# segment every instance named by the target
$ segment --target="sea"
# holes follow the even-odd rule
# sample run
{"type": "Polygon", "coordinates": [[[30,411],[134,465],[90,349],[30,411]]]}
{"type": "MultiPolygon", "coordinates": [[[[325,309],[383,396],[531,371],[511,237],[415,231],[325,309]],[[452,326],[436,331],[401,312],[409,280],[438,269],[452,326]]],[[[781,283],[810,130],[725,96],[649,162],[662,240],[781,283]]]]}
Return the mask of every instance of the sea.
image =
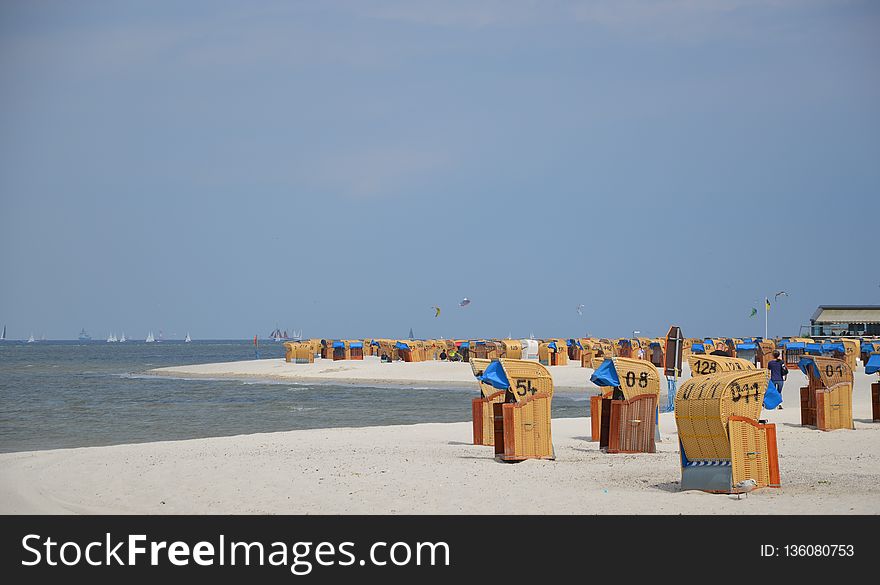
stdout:
{"type": "MultiPolygon", "coordinates": [[[[147,370],[159,367],[255,359],[255,350],[252,340],[178,341],[109,343],[105,341],[0,341],[0,453],[198,438],[305,429],[471,421],[471,399],[479,395],[476,383],[458,388],[424,385],[408,387],[355,386],[326,383],[224,379],[180,379],[148,375],[147,370]]],[[[557,391],[553,400],[553,418],[581,417],[590,414],[588,393],[557,391]]],[[[259,358],[283,358],[283,344],[271,341],[258,344],[259,358]]]]}

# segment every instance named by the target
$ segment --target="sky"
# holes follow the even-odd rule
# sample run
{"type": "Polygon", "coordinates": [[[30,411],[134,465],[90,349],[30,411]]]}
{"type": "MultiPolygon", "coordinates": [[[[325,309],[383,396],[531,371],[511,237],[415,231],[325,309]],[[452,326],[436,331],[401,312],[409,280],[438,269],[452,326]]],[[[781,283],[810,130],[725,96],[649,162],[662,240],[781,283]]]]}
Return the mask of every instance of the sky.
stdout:
{"type": "Polygon", "coordinates": [[[673,323],[687,336],[764,335],[763,299],[770,296],[769,334],[795,336],[820,304],[880,304],[880,273],[876,260],[880,205],[880,3],[834,0],[483,1],[159,2],[5,0],[0,5],[0,318],[10,338],[72,339],[83,327],[96,338],[164,332],[166,338],[220,339],[265,336],[276,326],[311,337],[417,337],[542,337],[663,335],[673,323]]]}

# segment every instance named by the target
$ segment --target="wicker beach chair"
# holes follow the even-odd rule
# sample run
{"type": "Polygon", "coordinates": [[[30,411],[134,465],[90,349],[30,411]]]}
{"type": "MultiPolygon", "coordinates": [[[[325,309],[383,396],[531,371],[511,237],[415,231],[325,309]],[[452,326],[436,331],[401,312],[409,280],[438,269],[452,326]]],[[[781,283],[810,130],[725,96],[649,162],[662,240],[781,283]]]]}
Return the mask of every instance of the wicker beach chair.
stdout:
{"type": "Polygon", "coordinates": [[[693,489],[722,493],[735,493],[737,483],[746,480],[754,480],[758,488],[780,486],[775,426],[758,421],[763,405],[763,398],[769,384],[769,371],[753,369],[714,373],[691,378],[682,385],[675,397],[675,417],[680,441],[681,475],[681,490],[693,489]]]}
{"type": "Polygon", "coordinates": [[[853,371],[845,360],[821,356],[808,356],[801,358],[798,366],[808,377],[808,386],[801,388],[801,425],[806,426],[813,426],[820,430],[827,431],[839,429],[854,429],[852,413],[853,371]]]}
{"type": "Polygon", "coordinates": [[[504,394],[504,401],[492,403],[495,455],[503,461],[514,462],[529,459],[554,459],[551,432],[551,404],[553,392],[552,377],[546,367],[533,361],[503,358],[489,362],[479,380],[504,394]]]}
{"type": "Polygon", "coordinates": [[[656,367],[646,360],[616,357],[605,360],[590,378],[598,386],[608,388],[601,396],[591,397],[591,422],[592,440],[599,440],[599,448],[607,453],[654,453],[656,449],[657,422],[660,385],[660,377],[656,367]]]}
{"type": "Polygon", "coordinates": [[[745,359],[711,355],[692,354],[688,356],[687,360],[690,367],[692,376],[698,376],[712,374],[720,372],[728,371],[749,370],[756,369],[755,364],[745,359]]]}

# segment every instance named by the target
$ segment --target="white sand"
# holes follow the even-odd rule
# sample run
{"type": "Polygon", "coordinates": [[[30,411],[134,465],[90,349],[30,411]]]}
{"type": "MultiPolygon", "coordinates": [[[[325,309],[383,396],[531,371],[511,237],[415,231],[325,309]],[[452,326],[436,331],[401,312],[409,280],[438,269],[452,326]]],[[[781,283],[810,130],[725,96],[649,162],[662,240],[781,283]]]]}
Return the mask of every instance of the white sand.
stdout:
{"type": "MultiPolygon", "coordinates": [[[[420,385],[476,387],[470,363],[431,361],[407,363],[400,361],[382,364],[376,356],[368,356],[363,360],[344,360],[337,361],[317,359],[314,364],[298,364],[288,363],[282,358],[159,368],[150,370],[148,374],[177,377],[220,378],[250,378],[274,380],[288,380],[349,384],[402,385],[420,385]]],[[[549,368],[554,379],[554,387],[558,389],[584,389],[593,370],[572,363],[567,366],[554,366],[549,368]]]]}
{"type": "MultiPolygon", "coordinates": [[[[553,420],[556,460],[509,464],[494,460],[492,447],[471,446],[471,423],[463,423],[293,431],[184,441],[4,454],[0,455],[0,514],[47,513],[350,514],[474,514],[517,513],[608,514],[880,514],[880,423],[871,423],[869,383],[877,379],[857,372],[854,396],[855,431],[823,432],[799,426],[798,388],[806,383],[801,372],[792,372],[786,385],[787,408],[763,413],[763,417],[777,424],[782,489],[762,489],[742,497],[679,490],[680,468],[673,414],[661,415],[662,441],[656,454],[610,455],[599,452],[598,443],[590,441],[589,418],[553,420]]],[[[396,376],[383,375],[381,382],[409,380],[420,368],[443,368],[445,382],[471,381],[468,364],[378,364],[396,376]]],[[[210,375],[239,375],[266,362],[273,372],[288,370],[274,359],[240,364],[193,367],[210,375]]],[[[554,373],[583,381],[592,370],[554,367],[554,373]]],[[[330,372],[317,365],[309,373],[324,376],[358,374],[357,368],[330,372]]],[[[328,366],[348,368],[350,362],[328,366]]]]}

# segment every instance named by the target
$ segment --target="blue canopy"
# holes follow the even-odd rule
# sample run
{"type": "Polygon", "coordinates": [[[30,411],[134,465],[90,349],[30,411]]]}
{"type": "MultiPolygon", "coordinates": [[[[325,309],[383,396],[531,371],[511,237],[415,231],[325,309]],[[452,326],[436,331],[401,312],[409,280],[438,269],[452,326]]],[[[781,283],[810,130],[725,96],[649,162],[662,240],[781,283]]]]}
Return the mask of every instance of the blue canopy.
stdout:
{"type": "Polygon", "coordinates": [[[737,351],[746,350],[756,350],[757,348],[757,344],[751,342],[738,344],[737,343],[736,348],[737,351]]]}
{"type": "Polygon", "coordinates": [[[649,347],[661,347],[661,343],[656,341],[652,341],[651,343],[650,341],[649,347]]]}
{"type": "Polygon", "coordinates": [[[608,386],[619,387],[621,384],[612,359],[606,359],[594,372],[589,380],[598,386],[608,386]]]}
{"type": "Polygon", "coordinates": [[[822,351],[828,353],[836,351],[838,352],[845,353],[845,347],[843,343],[837,342],[835,343],[827,342],[822,344],[822,351]]]}
{"type": "Polygon", "coordinates": [[[372,346],[380,346],[380,343],[374,340],[369,344],[372,346]]]}
{"type": "Polygon", "coordinates": [[[363,348],[363,343],[361,342],[351,342],[350,344],[350,348],[353,349],[363,348]]]}
{"type": "Polygon", "coordinates": [[[880,354],[872,354],[868,360],[865,367],[865,374],[872,374],[880,372],[880,354]]]}
{"type": "Polygon", "coordinates": [[[554,350],[557,350],[557,347],[556,342],[550,342],[548,345],[548,347],[554,350]]]}
{"type": "Polygon", "coordinates": [[[700,343],[694,343],[691,348],[692,352],[705,352],[705,348],[704,344],[700,343]]]}
{"type": "Polygon", "coordinates": [[[809,370],[812,365],[815,377],[820,375],[819,369],[814,360],[810,357],[804,357],[799,360],[798,364],[798,368],[805,374],[809,377],[811,372],[809,370]]]}
{"type": "Polygon", "coordinates": [[[333,349],[341,348],[344,349],[344,342],[340,341],[333,341],[332,346],[333,349]]]}
{"type": "Polygon", "coordinates": [[[819,343],[807,343],[805,347],[805,351],[810,354],[819,355],[822,353],[823,346],[819,343]]]}
{"type": "Polygon", "coordinates": [[[871,353],[876,350],[874,350],[874,345],[871,343],[862,342],[860,348],[860,352],[863,353],[871,353]]]}
{"type": "Polygon", "coordinates": [[[477,378],[482,382],[488,384],[497,389],[502,390],[506,390],[510,388],[509,382],[503,369],[500,361],[492,361],[486,368],[481,376],[477,378]]]}
{"type": "Polygon", "coordinates": [[[467,341],[465,341],[460,344],[461,349],[462,348],[468,348],[470,347],[470,343],[467,341]]]}
{"type": "Polygon", "coordinates": [[[807,345],[803,342],[786,342],[784,345],[786,349],[805,349],[807,345]]]}
{"type": "Polygon", "coordinates": [[[398,341],[397,343],[396,341],[395,347],[399,350],[408,350],[410,349],[407,343],[402,342],[398,341]]]}

